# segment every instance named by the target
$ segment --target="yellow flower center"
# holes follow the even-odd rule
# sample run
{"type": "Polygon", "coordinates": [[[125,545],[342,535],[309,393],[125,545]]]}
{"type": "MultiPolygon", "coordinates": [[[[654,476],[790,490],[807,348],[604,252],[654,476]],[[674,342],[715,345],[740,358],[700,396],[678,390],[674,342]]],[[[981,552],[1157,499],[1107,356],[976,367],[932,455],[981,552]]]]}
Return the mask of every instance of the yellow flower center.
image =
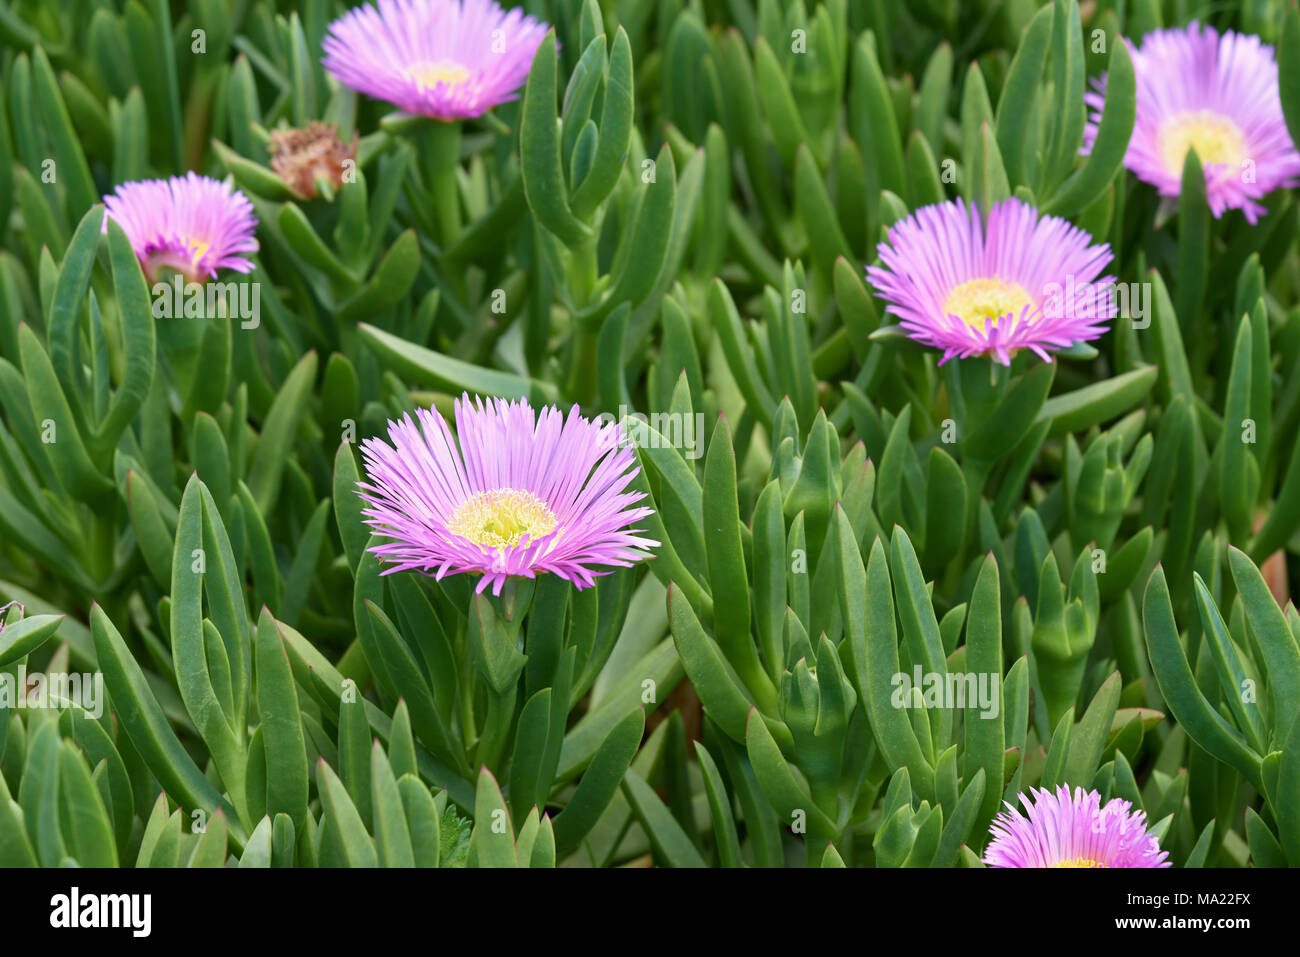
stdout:
{"type": "Polygon", "coordinates": [[[497,548],[516,546],[525,535],[532,542],[554,531],[557,525],[556,517],[547,504],[529,491],[504,488],[477,493],[459,505],[447,523],[448,530],[479,545],[497,548]]]}
{"type": "Polygon", "coordinates": [[[1241,130],[1230,118],[1214,112],[1202,110],[1182,113],[1169,119],[1161,126],[1157,140],[1162,161],[1171,174],[1181,176],[1187,153],[1194,148],[1202,164],[1240,165],[1246,158],[1245,140],[1241,130]]]}
{"type": "Polygon", "coordinates": [[[422,90],[433,89],[439,82],[454,86],[466,82],[470,76],[470,71],[463,65],[451,60],[441,60],[436,62],[417,64],[406,71],[408,77],[414,80],[422,90]]]}
{"type": "Polygon", "coordinates": [[[1053,868],[1107,868],[1106,863],[1083,857],[1077,857],[1062,860],[1057,862],[1052,865],[1053,868]]]}
{"type": "Polygon", "coordinates": [[[1011,313],[1018,317],[1026,306],[1031,306],[1033,301],[1029,295],[1020,285],[994,277],[969,280],[953,289],[944,305],[945,315],[955,315],[967,324],[983,332],[990,321],[995,326],[999,319],[1011,313]]]}
{"type": "Polygon", "coordinates": [[[211,243],[192,239],[187,242],[187,246],[192,252],[191,264],[197,268],[199,261],[211,247],[211,243]]]}
{"type": "Polygon", "coordinates": [[[186,282],[205,284],[210,277],[209,271],[200,267],[201,261],[211,248],[211,242],[203,241],[190,237],[177,237],[174,241],[152,252],[142,264],[146,278],[150,284],[159,281],[171,282],[169,275],[173,273],[182,276],[186,282]]]}

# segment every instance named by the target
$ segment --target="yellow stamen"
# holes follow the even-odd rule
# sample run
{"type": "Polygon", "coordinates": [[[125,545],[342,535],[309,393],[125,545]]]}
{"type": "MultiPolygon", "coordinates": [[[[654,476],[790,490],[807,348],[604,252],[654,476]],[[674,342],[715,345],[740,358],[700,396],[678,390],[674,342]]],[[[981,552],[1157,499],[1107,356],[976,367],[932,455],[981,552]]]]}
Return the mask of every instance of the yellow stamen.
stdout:
{"type": "Polygon", "coordinates": [[[1203,110],[1182,113],[1166,121],[1161,127],[1157,138],[1162,162],[1171,174],[1181,176],[1187,153],[1194,148],[1202,165],[1215,164],[1238,166],[1246,159],[1245,139],[1239,127],[1228,117],[1211,111],[1203,110]]]}
{"type": "Polygon", "coordinates": [[[945,315],[955,315],[967,324],[983,332],[990,321],[995,327],[998,320],[1009,314],[1018,317],[1026,306],[1032,305],[1032,300],[1028,293],[1018,284],[991,277],[970,280],[956,287],[949,296],[944,305],[945,315]]]}
{"type": "Polygon", "coordinates": [[[422,90],[433,89],[439,82],[454,86],[466,82],[470,76],[470,71],[463,65],[451,60],[443,60],[435,62],[418,64],[406,70],[407,76],[414,80],[422,90]]]}
{"type": "Polygon", "coordinates": [[[186,244],[192,252],[191,263],[196,269],[200,260],[211,247],[211,243],[192,239],[186,244]]]}
{"type": "Polygon", "coordinates": [[[1052,865],[1053,868],[1106,868],[1107,864],[1089,858],[1081,857],[1060,860],[1052,865]]]}
{"type": "Polygon", "coordinates": [[[448,530],[479,545],[497,548],[516,546],[525,535],[532,542],[554,531],[558,522],[547,504],[529,491],[504,488],[477,493],[458,507],[447,523],[448,530]]]}

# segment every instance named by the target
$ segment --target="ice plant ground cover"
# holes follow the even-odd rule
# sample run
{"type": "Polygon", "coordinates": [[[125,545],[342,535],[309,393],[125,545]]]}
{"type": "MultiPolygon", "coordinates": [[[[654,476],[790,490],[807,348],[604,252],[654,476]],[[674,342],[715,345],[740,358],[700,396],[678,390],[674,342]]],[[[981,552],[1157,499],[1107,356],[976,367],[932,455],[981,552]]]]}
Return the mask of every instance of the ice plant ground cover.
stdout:
{"type": "Polygon", "coordinates": [[[374,0],[368,3],[190,0],[0,1],[0,866],[877,867],[1245,868],[1300,864],[1300,469],[1300,10],[1295,2],[772,0],[374,0]]]}

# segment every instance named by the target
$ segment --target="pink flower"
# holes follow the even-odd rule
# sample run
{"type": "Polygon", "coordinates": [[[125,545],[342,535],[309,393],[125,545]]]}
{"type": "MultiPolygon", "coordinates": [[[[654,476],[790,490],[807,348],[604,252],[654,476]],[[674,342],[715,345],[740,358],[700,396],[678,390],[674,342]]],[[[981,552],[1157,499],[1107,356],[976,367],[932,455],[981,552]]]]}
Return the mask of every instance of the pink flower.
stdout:
{"type": "Polygon", "coordinates": [[[222,267],[243,273],[251,272],[252,263],[241,255],[258,251],[258,243],[254,237],[257,221],[251,202],[228,184],[190,172],[184,177],[123,183],[113,195],[105,197],[107,216],[104,221],[105,232],[109,218],[116,220],[126,233],[150,283],[156,280],[161,269],[170,269],[183,275],[190,282],[202,283],[215,276],[222,267]]]}
{"type": "Polygon", "coordinates": [[[1032,789],[1033,800],[1023,793],[1019,796],[1028,813],[1027,819],[1008,802],[990,827],[992,839],[985,851],[984,861],[989,867],[1068,868],[1150,868],[1169,867],[1168,853],[1160,849],[1157,839],[1148,832],[1144,812],[1131,810],[1130,802],[1115,797],[1102,807],[1099,792],[1075,788],[1073,794],[1063,785],[1054,793],[1044,789],[1032,789]]]}
{"type": "Polygon", "coordinates": [[[348,87],[393,104],[410,113],[449,121],[480,116],[496,105],[512,100],[528,74],[534,56],[549,27],[517,9],[505,11],[492,0],[378,0],[377,6],[368,4],[351,10],[330,25],[323,43],[325,68],[348,87]]]}
{"type": "Polygon", "coordinates": [[[592,565],[627,567],[660,543],[637,536],[633,525],[653,510],[633,506],[644,494],[625,490],[638,472],[633,449],[623,442],[621,427],[582,418],[575,404],[566,418],[556,406],[535,412],[525,400],[473,404],[467,395],[455,402],[456,438],[437,410],[417,409],[418,426],[408,415],[389,424],[389,440],[370,438],[361,445],[368,479],[357,484],[368,526],[388,541],[371,549],[389,564],[384,574],[412,568],[437,577],[464,572],[482,573],[477,589],[481,593],[490,583],[498,595],[507,577],[552,572],[582,588],[594,584],[592,565]]]}
{"type": "MultiPolygon", "coordinates": [[[[1153,31],[1143,38],[1140,50],[1131,49],[1137,87],[1136,122],[1123,164],[1142,180],[1155,186],[1162,196],[1178,197],[1186,154],[1194,148],[1203,167],[1209,208],[1217,219],[1228,209],[1240,209],[1252,225],[1266,209],[1257,201],[1278,187],[1293,187],[1300,183],[1300,155],[1291,141],[1281,108],[1277,67],[1272,48],[1253,35],[1217,31],[1194,22],[1185,28],[1153,31]]],[[[1085,130],[1083,153],[1091,151],[1105,98],[1105,77],[1084,98],[1092,112],[1085,130]]]]}
{"type": "Polygon", "coordinates": [[[984,221],[975,205],[958,200],[923,207],[890,228],[887,241],[878,245],[880,265],[867,268],[867,277],[909,337],[944,351],[941,364],[954,357],[989,355],[1008,365],[1014,352],[1025,347],[1046,360],[1050,351],[1101,336],[1116,312],[1111,278],[1099,276],[1112,259],[1108,245],[1093,245],[1089,234],[1058,217],[1040,216],[1037,209],[1015,198],[995,204],[984,221]]]}

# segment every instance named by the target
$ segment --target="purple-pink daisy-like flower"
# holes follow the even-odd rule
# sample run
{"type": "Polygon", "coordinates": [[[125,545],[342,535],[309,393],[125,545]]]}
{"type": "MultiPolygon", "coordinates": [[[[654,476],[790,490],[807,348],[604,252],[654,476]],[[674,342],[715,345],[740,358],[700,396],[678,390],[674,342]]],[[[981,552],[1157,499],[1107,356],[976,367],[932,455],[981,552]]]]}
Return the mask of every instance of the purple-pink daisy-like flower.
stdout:
{"type": "Polygon", "coordinates": [[[1099,792],[1060,785],[1054,793],[1045,789],[1031,789],[1032,796],[1022,793],[1020,799],[1029,814],[1027,818],[1009,803],[993,822],[990,831],[992,838],[984,853],[984,863],[991,867],[1051,868],[1169,868],[1168,852],[1161,850],[1157,838],[1148,832],[1144,811],[1132,811],[1129,801],[1114,798],[1101,807],[1099,792]]]}
{"type": "Polygon", "coordinates": [[[407,112],[447,121],[480,116],[495,106],[514,99],[529,72],[534,55],[549,27],[518,9],[504,10],[493,0],[378,0],[377,4],[354,8],[330,25],[323,41],[323,66],[347,87],[394,104],[407,112]]]}
{"type": "Polygon", "coordinates": [[[107,213],[103,227],[106,232],[109,217],[117,221],[126,233],[149,281],[154,283],[162,269],[174,270],[191,282],[202,283],[215,276],[221,267],[244,273],[251,272],[252,262],[242,257],[259,249],[254,233],[258,223],[250,200],[230,185],[192,172],[183,177],[121,183],[113,195],[104,197],[107,213]]]}
{"type": "MultiPolygon", "coordinates": [[[[1162,196],[1178,197],[1186,154],[1194,148],[1203,167],[1208,204],[1216,219],[1228,209],[1240,209],[1252,225],[1266,209],[1257,201],[1276,188],[1300,185],[1300,154],[1292,142],[1282,113],[1277,65],[1272,48],[1253,35],[1217,31],[1194,22],[1185,28],[1153,31],[1143,38],[1140,50],[1130,45],[1136,82],[1136,120],[1123,164],[1142,180],[1155,186],[1162,196]]],[[[1093,146],[1105,99],[1104,75],[1084,97],[1090,110],[1082,152],[1087,154],[1093,146]]]]}
{"type": "Polygon", "coordinates": [[[508,577],[550,572],[585,588],[606,571],[594,571],[589,565],[627,567],[660,543],[637,535],[633,525],[653,511],[647,507],[631,507],[645,495],[627,488],[638,472],[635,455],[618,423],[585,419],[574,405],[567,417],[554,405],[535,413],[526,400],[472,403],[467,394],[455,402],[456,438],[437,410],[417,409],[418,424],[407,415],[389,424],[389,440],[370,438],[361,445],[368,479],[357,483],[367,525],[386,541],[371,550],[388,564],[382,574],[412,569],[437,577],[464,572],[482,573],[477,589],[480,593],[490,584],[497,595],[508,577]]]}
{"type": "Polygon", "coordinates": [[[1093,245],[1090,234],[1055,216],[1040,216],[1037,209],[1015,198],[994,204],[985,221],[975,205],[958,200],[927,206],[894,224],[878,249],[880,265],[866,268],[868,278],[908,337],[944,351],[941,364],[955,357],[990,355],[1006,365],[1018,349],[1028,349],[1047,361],[1049,351],[1101,336],[1116,312],[1113,280],[1100,275],[1112,258],[1108,244],[1093,245]]]}

